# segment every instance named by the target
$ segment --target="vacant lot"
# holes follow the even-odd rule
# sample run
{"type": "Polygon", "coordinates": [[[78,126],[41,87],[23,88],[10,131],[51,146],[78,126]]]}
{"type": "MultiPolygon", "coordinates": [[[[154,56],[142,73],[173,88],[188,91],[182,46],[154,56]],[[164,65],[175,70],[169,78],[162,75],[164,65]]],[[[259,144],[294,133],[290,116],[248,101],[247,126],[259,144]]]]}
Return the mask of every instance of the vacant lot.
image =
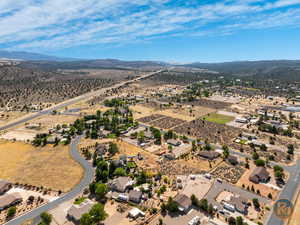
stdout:
{"type": "Polygon", "coordinates": [[[234,117],[229,116],[221,114],[213,113],[211,114],[209,114],[203,117],[202,119],[207,121],[216,123],[221,124],[225,124],[234,120],[234,117]]]}
{"type": "Polygon", "coordinates": [[[137,156],[139,152],[142,155],[143,159],[144,160],[138,160],[136,161],[139,167],[140,167],[146,170],[157,171],[158,167],[157,161],[159,157],[146,151],[141,148],[131,144],[124,141],[119,141],[115,142],[117,143],[119,149],[119,153],[121,153],[115,156],[117,157],[120,155],[125,154],[129,156],[137,156]]]}
{"type": "Polygon", "coordinates": [[[83,170],[80,165],[73,161],[69,153],[69,146],[57,146],[59,147],[46,146],[43,148],[35,148],[31,145],[20,142],[9,142],[1,140],[0,143],[0,178],[15,182],[37,186],[42,186],[56,190],[68,191],[79,182],[83,174],[83,170]]]}

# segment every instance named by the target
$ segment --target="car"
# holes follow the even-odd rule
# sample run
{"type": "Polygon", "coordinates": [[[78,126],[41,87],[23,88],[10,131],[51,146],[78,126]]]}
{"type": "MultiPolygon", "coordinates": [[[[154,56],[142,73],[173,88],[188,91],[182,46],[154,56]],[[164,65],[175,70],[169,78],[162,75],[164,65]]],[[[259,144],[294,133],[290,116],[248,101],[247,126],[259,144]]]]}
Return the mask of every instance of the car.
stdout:
{"type": "Polygon", "coordinates": [[[188,225],[198,225],[200,222],[200,217],[199,216],[195,216],[195,217],[191,219],[188,223],[188,225]]]}
{"type": "Polygon", "coordinates": [[[220,183],[222,183],[222,179],[218,178],[215,180],[220,183]]]}

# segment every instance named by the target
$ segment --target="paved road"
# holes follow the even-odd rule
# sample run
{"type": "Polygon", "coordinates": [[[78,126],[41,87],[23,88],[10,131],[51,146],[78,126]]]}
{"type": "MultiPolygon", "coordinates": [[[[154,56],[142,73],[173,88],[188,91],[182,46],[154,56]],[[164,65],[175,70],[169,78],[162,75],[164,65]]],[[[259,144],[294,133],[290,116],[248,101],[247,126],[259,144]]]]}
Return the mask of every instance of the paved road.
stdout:
{"type": "Polygon", "coordinates": [[[60,204],[66,201],[70,200],[78,195],[83,192],[84,189],[93,181],[94,177],[94,169],[91,164],[82,157],[79,153],[77,149],[77,146],[82,136],[80,138],[79,136],[77,137],[71,141],[70,148],[71,152],[70,150],[71,155],[77,162],[81,164],[85,171],[83,179],[81,180],[79,184],[75,186],[72,190],[64,195],[58,199],[51,202],[38,208],[37,208],[30,212],[14,219],[6,223],[6,225],[18,225],[27,220],[33,219],[37,217],[43,212],[48,211],[56,207],[60,204]]]}
{"type": "Polygon", "coordinates": [[[113,85],[113,86],[90,92],[74,98],[49,108],[33,114],[25,117],[21,119],[0,127],[0,131],[4,130],[29,121],[43,115],[49,114],[53,111],[73,104],[79,102],[83,100],[86,100],[98,95],[103,94],[107,91],[115,88],[119,88],[123,86],[127,85],[133,82],[137,81],[150,77],[163,71],[165,70],[160,70],[158,71],[146,74],[134,79],[126,81],[113,85]]]}
{"type": "MultiPolygon", "coordinates": [[[[289,179],[286,184],[279,196],[278,199],[287,199],[292,202],[296,199],[296,195],[297,195],[299,189],[300,177],[300,160],[298,160],[296,164],[296,165],[289,167],[290,175],[289,179]]],[[[283,225],[284,223],[284,221],[280,220],[274,213],[272,208],[272,211],[266,223],[268,225],[283,225]]]]}

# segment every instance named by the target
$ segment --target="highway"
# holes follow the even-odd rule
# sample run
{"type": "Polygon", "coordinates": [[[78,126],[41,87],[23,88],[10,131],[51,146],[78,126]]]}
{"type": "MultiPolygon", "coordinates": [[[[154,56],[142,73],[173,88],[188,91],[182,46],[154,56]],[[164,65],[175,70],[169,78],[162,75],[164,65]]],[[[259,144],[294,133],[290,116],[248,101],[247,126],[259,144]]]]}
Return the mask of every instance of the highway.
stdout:
{"type": "Polygon", "coordinates": [[[19,120],[12,122],[0,127],[0,131],[2,131],[27,122],[43,115],[49,114],[53,111],[79,102],[83,100],[87,100],[91,98],[105,93],[106,91],[124,86],[137,81],[150,77],[163,71],[165,70],[160,70],[158,71],[157,71],[140,76],[131,80],[125,81],[122,82],[109,87],[87,93],[64,102],[38,112],[31,115],[25,117],[19,120]]]}
{"type": "Polygon", "coordinates": [[[6,225],[18,225],[23,223],[24,221],[36,218],[37,217],[43,212],[48,211],[56,207],[60,204],[73,198],[74,198],[83,192],[84,189],[93,181],[94,177],[94,169],[91,164],[80,155],[77,149],[77,146],[82,136],[77,136],[76,138],[71,141],[70,147],[70,151],[71,155],[74,159],[76,161],[81,164],[81,165],[84,169],[84,174],[83,178],[78,185],[77,185],[69,192],[57,199],[31,211],[21,216],[15,218],[6,223],[6,225]]]}

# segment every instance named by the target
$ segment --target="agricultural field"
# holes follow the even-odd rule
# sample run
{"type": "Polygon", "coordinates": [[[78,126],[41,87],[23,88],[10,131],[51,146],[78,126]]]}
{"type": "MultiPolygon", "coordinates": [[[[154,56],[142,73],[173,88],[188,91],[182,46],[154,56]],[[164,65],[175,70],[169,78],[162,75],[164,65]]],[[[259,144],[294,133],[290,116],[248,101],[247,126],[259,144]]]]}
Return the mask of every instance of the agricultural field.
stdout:
{"type": "Polygon", "coordinates": [[[22,142],[10,142],[2,140],[0,142],[0,178],[16,183],[28,184],[40,187],[41,186],[55,190],[68,191],[79,182],[83,174],[83,170],[81,166],[72,159],[69,153],[69,146],[61,146],[53,147],[49,145],[42,148],[36,148],[29,144],[26,144],[22,142]]]}
{"type": "Polygon", "coordinates": [[[207,99],[201,98],[203,99],[198,99],[191,102],[187,102],[183,104],[186,104],[196,106],[198,106],[210,108],[218,110],[226,108],[229,108],[232,104],[232,103],[217,101],[207,99]]]}
{"type": "Polygon", "coordinates": [[[166,116],[150,122],[149,124],[152,126],[157,127],[164,129],[170,129],[185,122],[184,120],[175,118],[169,117],[166,116]]]}
{"type": "Polygon", "coordinates": [[[233,139],[237,137],[242,131],[243,130],[239,129],[228,126],[215,123],[199,119],[197,119],[190,122],[185,123],[174,128],[174,131],[180,134],[194,137],[199,138],[203,140],[207,140],[214,143],[226,144],[231,143],[233,139]]]}
{"type": "Polygon", "coordinates": [[[208,114],[201,119],[211,122],[213,122],[219,124],[223,124],[223,125],[234,120],[234,117],[229,116],[215,113],[211,113],[213,114],[208,114]]]}

